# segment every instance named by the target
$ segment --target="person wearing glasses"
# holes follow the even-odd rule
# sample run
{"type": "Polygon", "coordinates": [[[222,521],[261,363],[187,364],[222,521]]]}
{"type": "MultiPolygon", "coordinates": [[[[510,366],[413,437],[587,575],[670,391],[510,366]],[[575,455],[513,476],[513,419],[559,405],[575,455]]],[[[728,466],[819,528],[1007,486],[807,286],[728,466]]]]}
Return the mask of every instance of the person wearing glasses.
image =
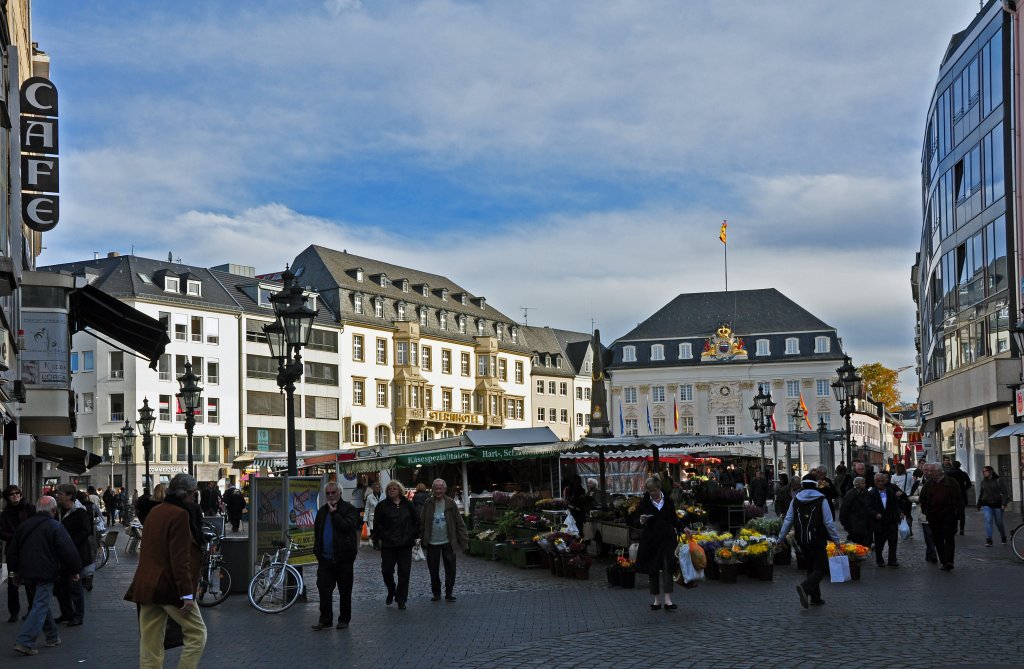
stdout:
{"type": "Polygon", "coordinates": [[[316,582],[320,600],[320,615],[318,623],[312,626],[315,631],[331,628],[333,620],[333,592],[336,587],[339,592],[339,613],[337,629],[346,629],[351,621],[351,597],[353,582],[353,568],[359,545],[359,535],[362,525],[360,515],[356,508],[342,499],[340,485],[334,481],[329,481],[324,488],[326,503],[318,509],[314,524],[314,553],[317,559],[318,567],[316,582]]]}
{"type": "MultiPolygon", "coordinates": [[[[16,485],[9,485],[3,492],[3,498],[5,505],[0,515],[0,539],[5,544],[6,560],[10,564],[10,545],[17,529],[20,524],[35,514],[35,506],[25,500],[22,490],[16,485]]],[[[20,609],[19,589],[14,578],[8,578],[8,597],[9,623],[17,622],[20,609]]],[[[26,592],[28,608],[33,600],[34,594],[34,589],[31,582],[24,581],[26,592]]]]}

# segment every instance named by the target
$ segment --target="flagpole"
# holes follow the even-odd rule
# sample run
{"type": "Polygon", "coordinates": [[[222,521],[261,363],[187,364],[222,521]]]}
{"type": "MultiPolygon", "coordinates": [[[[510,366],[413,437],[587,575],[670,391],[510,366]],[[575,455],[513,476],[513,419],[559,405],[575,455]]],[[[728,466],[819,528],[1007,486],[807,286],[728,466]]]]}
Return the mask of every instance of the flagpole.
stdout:
{"type": "Polygon", "coordinates": [[[725,291],[728,292],[728,274],[727,251],[727,243],[723,244],[724,262],[725,286],[725,291]]]}

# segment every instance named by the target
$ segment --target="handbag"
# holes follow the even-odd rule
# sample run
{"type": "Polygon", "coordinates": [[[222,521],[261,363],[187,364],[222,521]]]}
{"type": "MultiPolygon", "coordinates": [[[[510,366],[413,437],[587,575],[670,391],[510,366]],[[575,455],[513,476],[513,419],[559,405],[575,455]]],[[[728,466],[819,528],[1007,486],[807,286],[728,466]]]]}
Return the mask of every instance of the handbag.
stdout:
{"type": "Polygon", "coordinates": [[[834,583],[838,583],[851,581],[851,575],[848,556],[843,555],[828,558],[829,562],[830,580],[834,583]]]}
{"type": "Polygon", "coordinates": [[[412,549],[412,561],[421,561],[425,560],[425,554],[423,549],[420,544],[415,544],[412,549]]]}
{"type": "Polygon", "coordinates": [[[905,517],[900,521],[898,528],[899,537],[904,540],[908,539],[910,535],[911,531],[910,527],[905,517]]]}

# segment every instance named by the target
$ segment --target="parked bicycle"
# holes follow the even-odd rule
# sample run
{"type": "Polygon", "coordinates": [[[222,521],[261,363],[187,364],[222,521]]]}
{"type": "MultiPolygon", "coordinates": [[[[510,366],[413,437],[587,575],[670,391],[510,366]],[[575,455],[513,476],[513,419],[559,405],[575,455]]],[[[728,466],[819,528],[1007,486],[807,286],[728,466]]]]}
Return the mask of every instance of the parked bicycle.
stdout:
{"type": "Polygon", "coordinates": [[[214,526],[204,522],[202,527],[205,544],[196,599],[199,605],[205,607],[216,606],[225,600],[230,594],[232,581],[231,575],[223,563],[223,555],[220,549],[223,536],[219,534],[214,526]]]}
{"type": "Polygon", "coordinates": [[[1024,522],[1023,522],[1012,530],[1010,536],[1010,543],[1013,551],[1018,559],[1024,560],[1024,522]]]}
{"type": "Polygon", "coordinates": [[[289,538],[288,546],[279,540],[271,543],[277,550],[272,554],[264,554],[259,569],[249,584],[248,597],[251,604],[260,611],[268,613],[279,613],[286,610],[293,605],[305,588],[303,577],[300,571],[288,563],[292,551],[299,546],[289,538]]]}

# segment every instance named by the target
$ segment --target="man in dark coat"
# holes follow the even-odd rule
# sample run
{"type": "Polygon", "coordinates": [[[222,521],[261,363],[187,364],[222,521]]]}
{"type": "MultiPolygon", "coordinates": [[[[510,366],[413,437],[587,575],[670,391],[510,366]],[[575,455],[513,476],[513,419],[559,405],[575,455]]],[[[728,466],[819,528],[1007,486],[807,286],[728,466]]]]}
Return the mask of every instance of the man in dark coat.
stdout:
{"type": "Polygon", "coordinates": [[[953,461],[952,467],[947,473],[959,484],[961,491],[961,506],[958,517],[959,531],[960,536],[965,534],[966,507],[968,498],[968,490],[974,486],[969,475],[963,471],[962,466],[960,461],[953,461]]]}
{"type": "Polygon", "coordinates": [[[318,561],[317,586],[320,599],[320,621],[312,627],[315,631],[330,628],[333,620],[333,592],[336,587],[339,592],[339,613],[337,629],[346,629],[351,621],[351,597],[353,582],[354,563],[358,551],[359,535],[362,525],[360,515],[354,506],[341,499],[341,486],[333,480],[325,485],[326,503],[318,509],[314,524],[314,553],[318,561]]]}
{"type": "Polygon", "coordinates": [[[867,504],[872,524],[876,562],[878,566],[884,566],[883,547],[888,543],[888,564],[891,568],[900,566],[897,559],[898,529],[899,523],[910,511],[909,498],[898,488],[888,483],[887,474],[877,473],[874,477],[874,486],[867,494],[867,504]]]}
{"type": "Polygon", "coordinates": [[[201,499],[200,504],[202,511],[205,516],[213,516],[219,514],[223,503],[222,495],[215,482],[209,481],[203,489],[201,493],[201,499]]]}
{"type": "Polygon", "coordinates": [[[197,481],[186,473],[176,475],[168,485],[165,500],[151,510],[147,519],[145,538],[136,572],[124,599],[139,604],[140,652],[139,667],[163,667],[164,641],[168,617],[172,619],[182,628],[184,644],[178,667],[198,667],[206,641],[206,626],[194,599],[202,560],[199,510],[194,503],[199,490],[197,481]]]}
{"type": "MultiPolygon", "coordinates": [[[[93,564],[95,553],[91,550],[90,539],[93,534],[94,523],[91,515],[77,499],[77,488],[71,484],[61,484],[56,488],[55,495],[58,506],[58,518],[69,534],[78,553],[83,567],[93,564]]],[[[83,624],[85,608],[85,595],[82,581],[78,572],[73,576],[67,575],[59,582],[55,593],[62,613],[56,622],[67,622],[69,627],[83,624]]]]}
{"type": "Polygon", "coordinates": [[[18,580],[32,585],[34,595],[31,607],[20,629],[13,650],[23,655],[36,655],[39,651],[33,646],[40,631],[44,632],[47,646],[58,646],[61,642],[57,627],[50,610],[50,603],[55,585],[66,573],[76,580],[81,567],[78,552],[64,527],[54,518],[57,508],[57,502],[53,497],[43,496],[36,503],[37,513],[19,525],[11,544],[9,552],[10,560],[9,567],[18,580]]]}
{"type": "Polygon", "coordinates": [[[114,516],[116,504],[116,496],[113,486],[109,486],[103,491],[102,500],[105,514],[107,519],[106,523],[108,527],[112,526],[114,523],[114,516]]]}
{"type": "Polygon", "coordinates": [[[955,539],[959,509],[963,506],[961,488],[957,481],[945,473],[942,467],[937,463],[928,463],[924,466],[926,479],[922,486],[918,503],[921,511],[926,517],[930,526],[937,556],[944,571],[951,571],[954,567],[955,539]]]}
{"type": "Polygon", "coordinates": [[[760,508],[765,509],[769,490],[769,486],[767,480],[765,479],[761,470],[756,470],[748,486],[752,503],[760,508]]]}
{"type": "MultiPolygon", "coordinates": [[[[36,513],[35,507],[26,501],[20,487],[16,485],[10,485],[4,490],[3,495],[5,505],[0,515],[0,541],[4,542],[7,551],[6,558],[10,563],[10,546],[18,526],[36,513]]],[[[8,622],[17,622],[20,609],[19,587],[15,578],[8,578],[8,603],[9,617],[8,622]]],[[[29,583],[25,581],[27,600],[27,605],[31,606],[34,594],[29,583]]]]}
{"type": "Polygon", "coordinates": [[[156,504],[149,491],[148,487],[143,487],[143,493],[136,504],[136,516],[143,525],[144,525],[146,518],[151,510],[156,504]]]}
{"type": "Polygon", "coordinates": [[[848,533],[849,541],[866,546],[870,546],[872,539],[871,535],[872,531],[871,517],[867,502],[867,494],[866,483],[863,477],[854,477],[853,488],[843,497],[840,509],[840,521],[848,533]]]}
{"type": "Polygon", "coordinates": [[[229,488],[225,500],[225,504],[229,521],[232,526],[232,532],[238,532],[244,510],[247,505],[244,495],[238,488],[229,488]]]}

